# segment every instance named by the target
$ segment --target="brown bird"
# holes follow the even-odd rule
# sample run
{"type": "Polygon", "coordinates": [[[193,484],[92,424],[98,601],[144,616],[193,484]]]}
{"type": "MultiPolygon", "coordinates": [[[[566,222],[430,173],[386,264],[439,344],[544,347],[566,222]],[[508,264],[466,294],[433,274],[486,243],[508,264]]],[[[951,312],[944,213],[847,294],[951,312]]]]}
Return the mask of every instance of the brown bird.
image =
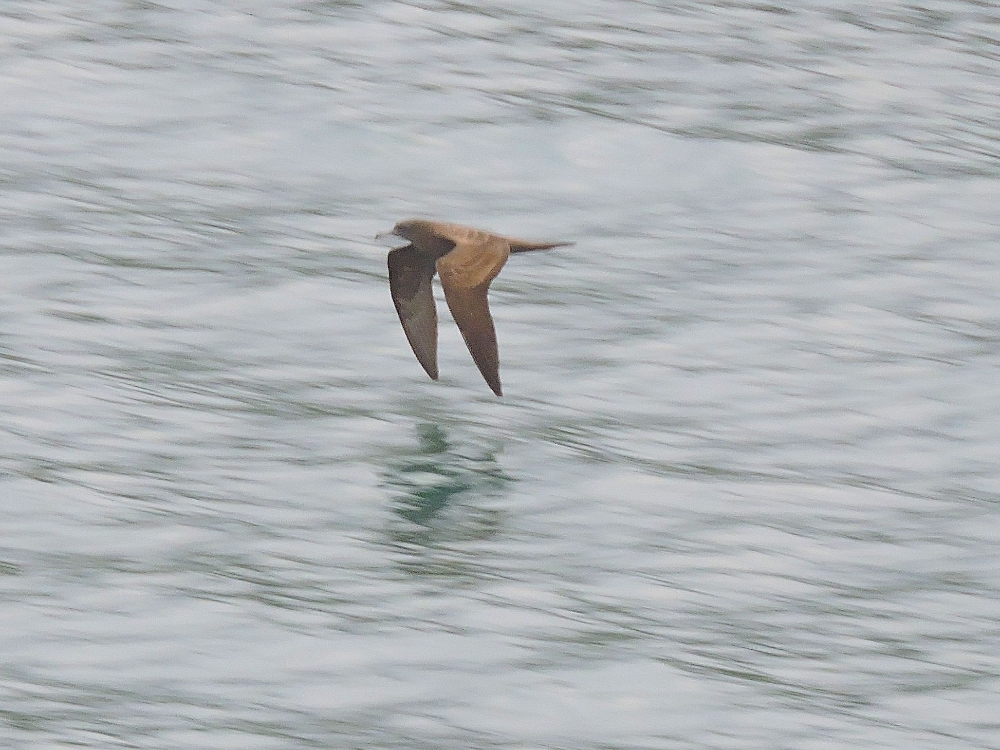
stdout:
{"type": "Polygon", "coordinates": [[[498,396],[502,396],[496,335],[488,304],[489,285],[505,264],[510,253],[547,249],[572,244],[565,242],[543,243],[514,239],[455,224],[419,219],[399,221],[391,231],[377,236],[394,235],[409,241],[408,245],[388,252],[388,266],[391,295],[408,341],[419,362],[432,379],[438,379],[437,352],[437,315],[431,284],[434,273],[439,274],[448,306],[474,360],[490,388],[498,396]]]}

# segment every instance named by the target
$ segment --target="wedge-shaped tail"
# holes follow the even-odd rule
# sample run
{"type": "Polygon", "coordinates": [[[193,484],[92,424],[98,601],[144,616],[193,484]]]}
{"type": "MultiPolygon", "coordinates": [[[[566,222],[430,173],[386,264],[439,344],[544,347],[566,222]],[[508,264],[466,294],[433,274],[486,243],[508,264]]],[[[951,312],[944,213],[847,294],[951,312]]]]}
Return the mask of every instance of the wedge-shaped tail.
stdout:
{"type": "Polygon", "coordinates": [[[510,246],[510,253],[516,253],[540,250],[545,250],[560,247],[566,247],[571,246],[576,243],[570,242],[565,242],[543,243],[527,241],[515,239],[508,239],[510,246]]]}

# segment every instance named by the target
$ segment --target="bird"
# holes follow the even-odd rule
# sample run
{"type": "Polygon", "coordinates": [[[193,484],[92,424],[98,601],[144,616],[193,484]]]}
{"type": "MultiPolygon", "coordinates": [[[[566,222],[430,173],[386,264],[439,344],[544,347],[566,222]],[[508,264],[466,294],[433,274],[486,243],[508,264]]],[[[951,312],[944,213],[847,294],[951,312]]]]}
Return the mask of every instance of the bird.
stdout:
{"type": "Polygon", "coordinates": [[[572,242],[535,242],[516,239],[461,225],[424,219],[407,219],[396,223],[392,230],[376,235],[377,240],[390,235],[409,241],[407,245],[391,250],[387,259],[391,295],[406,337],[418,361],[431,379],[438,380],[437,349],[437,315],[431,282],[435,273],[439,275],[447,304],[475,363],[491,390],[499,397],[503,396],[499,373],[499,360],[496,334],[488,303],[488,287],[504,266],[510,254],[572,245],[572,242]]]}

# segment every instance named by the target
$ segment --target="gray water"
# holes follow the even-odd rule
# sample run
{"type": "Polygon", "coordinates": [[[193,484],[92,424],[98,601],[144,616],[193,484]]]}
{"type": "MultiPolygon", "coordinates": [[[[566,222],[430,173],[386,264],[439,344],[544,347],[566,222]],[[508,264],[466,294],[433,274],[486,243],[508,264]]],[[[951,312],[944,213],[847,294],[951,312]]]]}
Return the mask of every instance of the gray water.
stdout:
{"type": "Polygon", "coordinates": [[[2,748],[761,748],[1000,748],[1000,118],[1000,8],[986,2],[654,2],[603,0],[486,3],[287,0],[269,2],[9,1],[0,6],[0,740],[2,748]],[[490,394],[441,301],[440,382],[429,381],[408,349],[388,294],[384,248],[372,236],[415,214],[531,238],[575,241],[575,247],[513,257],[492,288],[506,397],[490,394]]]}

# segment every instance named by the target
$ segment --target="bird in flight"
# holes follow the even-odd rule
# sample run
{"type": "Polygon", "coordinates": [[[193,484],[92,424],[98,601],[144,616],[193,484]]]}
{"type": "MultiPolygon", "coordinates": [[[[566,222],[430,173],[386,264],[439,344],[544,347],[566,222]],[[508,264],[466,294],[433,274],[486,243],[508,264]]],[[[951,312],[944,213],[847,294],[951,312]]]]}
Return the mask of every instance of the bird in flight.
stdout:
{"type": "Polygon", "coordinates": [[[390,291],[405,334],[418,361],[433,380],[438,378],[437,353],[437,314],[431,284],[435,272],[439,275],[447,304],[475,362],[490,388],[498,396],[502,396],[496,335],[488,304],[489,285],[505,264],[510,254],[571,245],[567,242],[533,242],[510,238],[455,224],[419,219],[408,219],[397,223],[391,231],[376,236],[393,235],[409,241],[408,245],[389,251],[388,258],[390,291]]]}

